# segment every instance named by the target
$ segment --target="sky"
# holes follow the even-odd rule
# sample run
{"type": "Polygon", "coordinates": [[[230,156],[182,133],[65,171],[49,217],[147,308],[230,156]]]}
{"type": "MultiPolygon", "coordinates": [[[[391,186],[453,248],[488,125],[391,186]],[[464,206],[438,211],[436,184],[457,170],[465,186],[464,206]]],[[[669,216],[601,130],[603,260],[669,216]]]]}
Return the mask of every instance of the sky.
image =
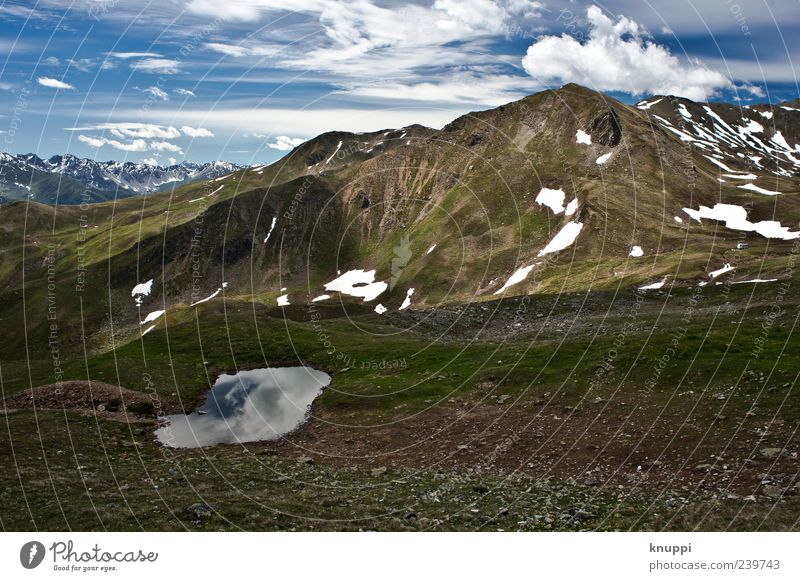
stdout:
{"type": "Polygon", "coordinates": [[[654,94],[675,94],[696,100],[775,103],[798,98],[800,58],[800,0],[610,0],[602,3],[567,0],[437,0],[433,1],[331,0],[42,0],[36,1],[0,0],[0,144],[6,153],[35,153],[42,157],[66,153],[94,159],[167,164],[185,161],[205,162],[218,159],[244,164],[272,163],[305,139],[330,130],[369,131],[418,123],[438,128],[465,112],[491,108],[535,92],[575,82],[632,103],[654,94]]]}

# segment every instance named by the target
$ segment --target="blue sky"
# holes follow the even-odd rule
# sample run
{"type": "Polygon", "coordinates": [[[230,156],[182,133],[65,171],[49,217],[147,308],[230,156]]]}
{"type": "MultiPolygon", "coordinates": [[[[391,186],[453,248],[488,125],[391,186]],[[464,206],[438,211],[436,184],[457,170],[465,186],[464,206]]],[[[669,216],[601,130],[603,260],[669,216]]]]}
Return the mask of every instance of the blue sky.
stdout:
{"type": "Polygon", "coordinates": [[[223,160],[250,164],[274,161],[298,142],[328,130],[367,131],[418,123],[438,128],[464,112],[489,108],[546,88],[577,82],[632,103],[655,93],[679,94],[697,100],[776,102],[798,98],[800,35],[800,2],[794,0],[614,0],[601,3],[564,0],[449,0],[394,2],[375,0],[161,0],[153,3],[126,0],[22,1],[0,0],[0,140],[3,152],[48,155],[67,152],[87,158],[158,162],[223,160]]]}

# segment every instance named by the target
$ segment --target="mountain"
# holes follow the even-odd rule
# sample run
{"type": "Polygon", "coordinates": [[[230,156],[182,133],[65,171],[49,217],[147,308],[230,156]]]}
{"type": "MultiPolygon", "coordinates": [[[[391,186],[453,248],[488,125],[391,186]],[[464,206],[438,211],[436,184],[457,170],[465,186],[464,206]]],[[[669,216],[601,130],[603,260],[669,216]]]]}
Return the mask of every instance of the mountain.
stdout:
{"type": "Polygon", "coordinates": [[[42,159],[34,154],[14,155],[0,152],[0,201],[6,201],[30,199],[44,203],[68,205],[104,201],[163,191],[191,182],[212,179],[242,168],[242,166],[220,161],[200,164],[189,162],[165,166],[140,163],[108,161],[104,162],[80,158],[68,154],[42,159]]]}
{"type": "MultiPolygon", "coordinates": [[[[140,302],[130,298],[133,287],[153,279],[152,290],[141,307],[171,311],[224,291],[226,296],[246,296],[281,304],[306,303],[324,294],[373,310],[377,304],[393,313],[408,303],[414,307],[544,293],[608,291],[646,286],[654,290],[786,278],[786,264],[800,235],[798,103],[746,107],[657,96],[633,107],[574,84],[485,111],[463,115],[438,131],[417,125],[368,133],[330,132],[307,141],[273,164],[246,168],[210,180],[182,185],[166,196],[93,205],[88,212],[9,204],[3,213],[5,267],[0,273],[1,304],[13,310],[22,279],[29,283],[47,275],[46,253],[50,243],[57,243],[59,261],[76,262],[78,251],[91,288],[111,290],[100,299],[105,324],[124,334],[138,328],[140,302]],[[22,243],[27,247],[24,259],[13,251],[22,243]]],[[[81,160],[48,160],[49,168],[63,168],[61,175],[105,189],[99,174],[79,170],[81,160]]],[[[163,187],[166,178],[162,172],[149,187],[163,187]]],[[[148,169],[130,164],[126,177],[148,169]]]]}

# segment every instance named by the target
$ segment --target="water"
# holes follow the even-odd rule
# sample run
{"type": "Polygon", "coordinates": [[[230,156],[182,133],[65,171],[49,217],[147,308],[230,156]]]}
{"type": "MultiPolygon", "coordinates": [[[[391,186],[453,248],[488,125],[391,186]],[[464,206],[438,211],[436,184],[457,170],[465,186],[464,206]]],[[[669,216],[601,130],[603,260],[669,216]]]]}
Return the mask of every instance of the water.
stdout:
{"type": "Polygon", "coordinates": [[[309,367],[288,367],[284,368],[269,368],[241,371],[235,375],[224,374],[219,377],[209,393],[206,403],[191,414],[166,416],[167,423],[156,431],[157,440],[168,446],[179,448],[190,448],[227,443],[239,443],[277,439],[297,428],[307,419],[311,403],[330,382],[331,378],[327,374],[309,367]]]}

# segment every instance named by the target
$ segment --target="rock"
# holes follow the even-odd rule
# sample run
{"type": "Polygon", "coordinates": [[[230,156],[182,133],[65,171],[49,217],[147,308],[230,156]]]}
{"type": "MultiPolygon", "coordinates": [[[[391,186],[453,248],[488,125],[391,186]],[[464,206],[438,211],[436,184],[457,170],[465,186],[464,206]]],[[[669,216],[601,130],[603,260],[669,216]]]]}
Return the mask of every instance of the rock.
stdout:
{"type": "Polygon", "coordinates": [[[768,447],[770,448],[764,448],[760,450],[760,454],[762,458],[769,459],[774,459],[780,456],[783,452],[783,448],[774,448],[768,447]]]}
{"type": "Polygon", "coordinates": [[[498,404],[502,404],[506,402],[507,400],[511,398],[511,396],[507,394],[503,394],[503,395],[498,396],[497,401],[498,404]]]}
{"type": "Polygon", "coordinates": [[[764,485],[761,491],[764,496],[771,499],[778,499],[782,497],[783,491],[780,487],[773,485],[764,485]]]}
{"type": "Polygon", "coordinates": [[[599,479],[596,475],[592,474],[588,474],[582,483],[586,486],[597,486],[601,483],[599,479]]]}
{"type": "Polygon", "coordinates": [[[680,507],[682,503],[680,499],[674,498],[670,498],[665,502],[665,506],[668,508],[672,508],[672,509],[680,507]]]}
{"type": "Polygon", "coordinates": [[[276,456],[278,455],[278,451],[274,449],[268,448],[261,451],[260,454],[264,456],[276,456]]]}
{"type": "Polygon", "coordinates": [[[565,515],[570,522],[585,522],[596,518],[594,514],[580,509],[572,508],[567,511],[565,515]]]}
{"type": "Polygon", "coordinates": [[[214,505],[203,503],[195,503],[186,508],[185,510],[189,515],[194,517],[198,519],[210,518],[216,511],[216,506],[214,505]]]}
{"type": "Polygon", "coordinates": [[[314,464],[314,462],[313,458],[306,456],[302,456],[298,457],[297,462],[299,464],[304,464],[309,465],[314,464]]]}
{"type": "Polygon", "coordinates": [[[371,475],[374,477],[378,477],[386,474],[388,470],[385,466],[374,468],[371,471],[371,475]]]}
{"type": "Polygon", "coordinates": [[[417,518],[417,514],[414,512],[409,512],[405,517],[405,519],[411,521],[415,521],[417,518]]]}
{"type": "Polygon", "coordinates": [[[479,494],[485,494],[489,492],[489,488],[486,486],[482,484],[477,484],[479,485],[474,485],[472,488],[473,491],[479,494]]]}

